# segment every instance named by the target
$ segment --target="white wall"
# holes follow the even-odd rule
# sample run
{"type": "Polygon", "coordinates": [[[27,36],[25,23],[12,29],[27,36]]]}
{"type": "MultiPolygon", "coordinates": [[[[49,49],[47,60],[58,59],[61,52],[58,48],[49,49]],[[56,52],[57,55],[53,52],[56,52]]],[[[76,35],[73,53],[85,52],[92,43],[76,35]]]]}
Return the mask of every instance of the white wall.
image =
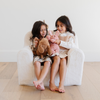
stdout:
{"type": "Polygon", "coordinates": [[[73,28],[73,29],[78,36],[79,40],[79,45],[80,49],[82,49],[85,54],[85,61],[100,61],[100,17],[100,0],[0,0],[0,62],[16,62],[17,60],[17,54],[19,50],[23,47],[23,41],[24,37],[27,32],[31,31],[33,23],[38,20],[45,20],[45,22],[49,25],[49,29],[51,30],[55,29],[55,26],[54,25],[56,20],[59,16],[64,15],[68,16],[72,24],[73,28]]]}

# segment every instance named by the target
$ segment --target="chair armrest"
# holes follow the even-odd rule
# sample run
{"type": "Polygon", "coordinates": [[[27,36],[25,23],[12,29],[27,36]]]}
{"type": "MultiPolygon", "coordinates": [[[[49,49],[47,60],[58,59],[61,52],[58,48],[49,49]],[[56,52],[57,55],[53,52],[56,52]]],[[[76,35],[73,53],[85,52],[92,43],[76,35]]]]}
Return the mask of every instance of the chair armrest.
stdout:
{"type": "Polygon", "coordinates": [[[68,78],[67,83],[70,82],[69,84],[76,85],[81,85],[82,79],[83,70],[84,60],[85,57],[83,51],[77,48],[73,48],[69,50],[68,55],[68,63],[67,67],[68,65],[67,72],[67,80],[68,78]],[[71,79],[71,83],[70,81],[71,79]]]}
{"type": "Polygon", "coordinates": [[[29,46],[26,46],[18,52],[17,59],[17,63],[19,61],[23,61],[28,62],[26,61],[32,62],[33,60],[33,55],[32,51],[29,46]]]}
{"type": "Polygon", "coordinates": [[[71,60],[69,59],[74,60],[76,61],[78,58],[81,59],[83,61],[85,57],[83,51],[81,49],[75,48],[71,48],[68,53],[69,61],[71,60]]]}
{"type": "Polygon", "coordinates": [[[33,74],[34,69],[33,64],[33,55],[32,51],[29,46],[25,46],[24,48],[19,51],[17,57],[17,61],[18,75],[18,80],[19,84],[25,83],[29,82],[26,80],[32,80],[34,73],[33,74]]]}

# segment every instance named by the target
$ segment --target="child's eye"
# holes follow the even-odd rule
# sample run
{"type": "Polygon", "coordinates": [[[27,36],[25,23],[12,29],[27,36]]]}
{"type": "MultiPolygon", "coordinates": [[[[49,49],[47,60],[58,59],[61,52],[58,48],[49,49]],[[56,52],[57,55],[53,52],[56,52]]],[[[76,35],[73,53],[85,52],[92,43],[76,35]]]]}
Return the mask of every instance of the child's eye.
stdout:
{"type": "Polygon", "coordinates": [[[63,27],[63,25],[60,26],[63,27]]]}
{"type": "Polygon", "coordinates": [[[46,31],[46,29],[42,29],[44,30],[40,30],[41,32],[46,31]]]}

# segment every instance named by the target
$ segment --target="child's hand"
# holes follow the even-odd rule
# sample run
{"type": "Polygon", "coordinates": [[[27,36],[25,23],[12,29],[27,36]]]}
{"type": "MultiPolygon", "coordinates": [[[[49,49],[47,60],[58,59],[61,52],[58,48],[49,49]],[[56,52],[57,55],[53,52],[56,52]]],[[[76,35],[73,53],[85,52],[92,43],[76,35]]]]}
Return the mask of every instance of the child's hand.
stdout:
{"type": "Polygon", "coordinates": [[[39,40],[36,36],[34,39],[35,41],[39,41],[39,40]]]}
{"type": "Polygon", "coordinates": [[[36,48],[38,45],[38,41],[34,41],[36,42],[34,43],[36,48]]]}
{"type": "Polygon", "coordinates": [[[61,42],[61,40],[57,39],[57,41],[56,39],[54,43],[58,44],[59,46],[61,42]]]}
{"type": "Polygon", "coordinates": [[[38,46],[39,40],[36,36],[34,39],[34,46],[37,47],[38,46]]]}

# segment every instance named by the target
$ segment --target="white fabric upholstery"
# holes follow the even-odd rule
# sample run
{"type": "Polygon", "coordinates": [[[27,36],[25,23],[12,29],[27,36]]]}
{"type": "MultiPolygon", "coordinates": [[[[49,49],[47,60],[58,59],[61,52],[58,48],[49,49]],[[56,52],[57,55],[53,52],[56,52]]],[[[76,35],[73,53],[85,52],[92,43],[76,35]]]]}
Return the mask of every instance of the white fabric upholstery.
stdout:
{"type": "MultiPolygon", "coordinates": [[[[21,49],[18,53],[17,59],[18,75],[18,79],[19,85],[25,85],[34,86],[33,83],[34,80],[36,80],[35,72],[34,71],[33,60],[33,56],[32,52],[30,48],[31,42],[30,43],[29,39],[31,35],[31,32],[30,32],[26,34],[25,37],[24,41],[24,45],[23,49],[21,49]]],[[[79,49],[78,44],[78,40],[76,35],[76,39],[75,42],[78,48],[73,48],[69,50],[68,55],[68,61],[67,68],[68,66],[66,76],[64,84],[65,86],[76,85],[81,85],[82,79],[83,69],[84,59],[84,55],[83,51],[79,49]]],[[[47,86],[49,86],[50,74],[50,69],[44,81],[44,85],[47,86]]],[[[57,86],[59,86],[59,74],[57,73],[55,80],[56,87],[57,86]]]]}

